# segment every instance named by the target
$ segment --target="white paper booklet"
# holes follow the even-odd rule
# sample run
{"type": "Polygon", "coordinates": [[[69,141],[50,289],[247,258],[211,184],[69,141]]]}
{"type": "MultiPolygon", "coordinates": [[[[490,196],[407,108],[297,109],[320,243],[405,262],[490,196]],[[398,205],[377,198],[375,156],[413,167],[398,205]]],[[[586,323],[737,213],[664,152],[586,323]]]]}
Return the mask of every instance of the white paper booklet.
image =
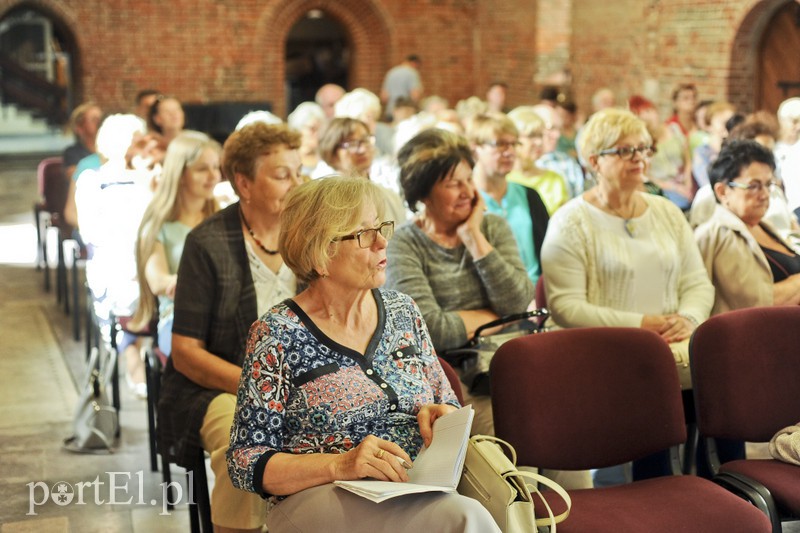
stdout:
{"type": "Polygon", "coordinates": [[[380,502],[401,495],[435,491],[444,492],[455,492],[461,476],[474,413],[472,407],[468,405],[437,419],[433,425],[433,435],[431,446],[421,450],[408,473],[410,478],[408,482],[391,482],[374,480],[338,481],[333,482],[338,486],[375,502],[380,502]]]}

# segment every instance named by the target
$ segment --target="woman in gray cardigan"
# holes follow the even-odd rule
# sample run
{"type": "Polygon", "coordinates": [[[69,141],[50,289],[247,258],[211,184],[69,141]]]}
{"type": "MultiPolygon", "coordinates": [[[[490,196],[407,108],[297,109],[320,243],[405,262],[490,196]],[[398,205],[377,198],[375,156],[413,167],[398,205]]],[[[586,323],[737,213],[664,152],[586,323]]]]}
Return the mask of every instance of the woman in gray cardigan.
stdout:
{"type": "Polygon", "coordinates": [[[527,274],[509,226],[501,217],[485,213],[484,201],[472,181],[473,156],[466,140],[458,135],[439,129],[422,131],[399,151],[398,160],[401,168],[400,181],[408,205],[416,214],[412,220],[398,229],[388,248],[387,287],[406,293],[415,299],[427,323],[435,348],[440,351],[462,346],[478,327],[503,315],[525,311],[534,297],[534,287],[527,274]]]}

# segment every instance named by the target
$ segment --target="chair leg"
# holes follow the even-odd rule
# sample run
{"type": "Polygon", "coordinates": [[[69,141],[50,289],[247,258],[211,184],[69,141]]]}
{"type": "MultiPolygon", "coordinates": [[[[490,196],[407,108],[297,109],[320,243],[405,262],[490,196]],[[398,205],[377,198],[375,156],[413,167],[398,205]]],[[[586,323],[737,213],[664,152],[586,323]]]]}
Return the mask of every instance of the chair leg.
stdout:
{"type": "MultiPolygon", "coordinates": [[[[116,339],[118,328],[118,323],[115,317],[111,315],[110,320],[110,350],[111,362],[114,367],[112,375],[112,404],[117,409],[118,415],[118,421],[121,417],[121,398],[120,391],[119,368],[119,354],[116,339]]],[[[120,436],[121,423],[119,423],[116,437],[120,436]]]]}
{"type": "MultiPolygon", "coordinates": [[[[199,513],[197,503],[190,500],[189,506],[190,527],[191,533],[201,533],[201,527],[199,517],[199,513]]],[[[190,482],[187,476],[187,484],[190,482]]]]}
{"type": "Polygon", "coordinates": [[[87,360],[91,352],[91,348],[99,343],[98,328],[95,320],[92,296],[91,292],[87,284],[84,284],[85,294],[85,301],[86,309],[85,320],[86,326],[85,330],[86,338],[86,352],[87,360]]]}
{"type": "Polygon", "coordinates": [[[72,292],[73,312],[72,316],[73,338],[76,342],[81,340],[80,339],[81,314],[79,310],[80,291],[78,263],[80,256],[80,249],[76,246],[73,250],[72,274],[71,278],[72,292]]]}
{"type": "Polygon", "coordinates": [[[191,468],[187,470],[187,484],[189,488],[189,509],[192,532],[213,533],[213,528],[211,517],[210,498],[208,488],[208,481],[205,466],[205,451],[200,448],[197,463],[191,468]]]}
{"type": "Polygon", "coordinates": [[[170,464],[166,455],[162,453],[161,456],[162,476],[162,480],[167,489],[167,510],[174,510],[175,495],[171,477],[170,464]]]}
{"type": "Polygon", "coordinates": [[[152,354],[148,352],[145,358],[145,374],[147,390],[147,396],[148,434],[150,458],[150,467],[153,472],[158,470],[156,435],[156,421],[155,416],[156,404],[155,406],[156,396],[154,382],[157,377],[156,372],[151,363],[152,354]]]}
{"type": "Polygon", "coordinates": [[[41,247],[42,261],[44,274],[44,288],[45,292],[50,292],[51,287],[50,272],[49,259],[47,251],[47,225],[45,225],[45,230],[43,236],[41,247]]]}
{"type": "Polygon", "coordinates": [[[203,533],[213,533],[213,526],[211,522],[211,516],[210,497],[208,489],[208,482],[205,465],[205,455],[202,449],[200,451],[200,461],[198,467],[195,471],[194,481],[195,487],[195,495],[197,499],[199,515],[203,533]]]}
{"type": "Polygon", "coordinates": [[[37,204],[34,207],[34,217],[37,242],[36,270],[39,271],[42,267],[41,263],[42,259],[42,244],[41,223],[40,216],[41,212],[37,204]]]}
{"type": "Polygon", "coordinates": [[[687,426],[687,438],[684,449],[682,471],[684,475],[689,475],[691,474],[696,462],[696,457],[699,439],[699,434],[696,423],[689,423],[687,426]]]}
{"type": "Polygon", "coordinates": [[[63,246],[63,241],[59,230],[57,256],[56,281],[56,289],[57,303],[64,306],[65,313],[69,314],[69,307],[67,295],[66,278],[66,267],[63,246]]]}

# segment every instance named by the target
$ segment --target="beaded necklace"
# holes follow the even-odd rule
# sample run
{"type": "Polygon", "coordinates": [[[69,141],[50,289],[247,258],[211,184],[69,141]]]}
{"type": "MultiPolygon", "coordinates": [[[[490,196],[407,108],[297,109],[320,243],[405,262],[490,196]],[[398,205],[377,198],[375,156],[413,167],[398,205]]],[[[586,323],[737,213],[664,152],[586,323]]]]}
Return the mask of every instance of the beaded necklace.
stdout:
{"type": "Polygon", "coordinates": [[[267,249],[255,235],[249,224],[246,219],[240,205],[239,210],[241,219],[253,240],[260,248],[264,252],[269,255],[276,255],[280,252],[277,250],[271,250],[267,249]]]}

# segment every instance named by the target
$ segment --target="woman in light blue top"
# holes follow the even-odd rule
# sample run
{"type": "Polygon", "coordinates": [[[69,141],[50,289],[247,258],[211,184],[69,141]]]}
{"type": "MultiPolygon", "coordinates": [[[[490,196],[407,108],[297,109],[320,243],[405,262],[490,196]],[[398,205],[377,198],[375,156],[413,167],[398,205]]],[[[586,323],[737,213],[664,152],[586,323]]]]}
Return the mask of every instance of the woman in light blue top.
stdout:
{"type": "Polygon", "coordinates": [[[487,114],[474,117],[467,129],[467,136],[475,157],[475,166],[473,170],[473,180],[484,200],[488,211],[504,218],[508,221],[513,233],[529,278],[535,284],[542,272],[539,258],[549,219],[547,210],[538,192],[517,183],[508,182],[506,176],[513,170],[516,159],[516,149],[519,144],[517,127],[505,114],[487,114]]]}
{"type": "Polygon", "coordinates": [[[156,295],[158,300],[158,346],[168,356],[171,351],[171,337],[174,295],[178,268],[186,236],[198,224],[219,209],[213,195],[215,187],[220,180],[220,145],[203,133],[192,131],[185,131],[178,135],[170,144],[165,157],[163,171],[152,200],[143,217],[139,230],[136,246],[137,268],[140,291],[139,304],[133,320],[133,328],[144,328],[154,318],[156,295]]]}

